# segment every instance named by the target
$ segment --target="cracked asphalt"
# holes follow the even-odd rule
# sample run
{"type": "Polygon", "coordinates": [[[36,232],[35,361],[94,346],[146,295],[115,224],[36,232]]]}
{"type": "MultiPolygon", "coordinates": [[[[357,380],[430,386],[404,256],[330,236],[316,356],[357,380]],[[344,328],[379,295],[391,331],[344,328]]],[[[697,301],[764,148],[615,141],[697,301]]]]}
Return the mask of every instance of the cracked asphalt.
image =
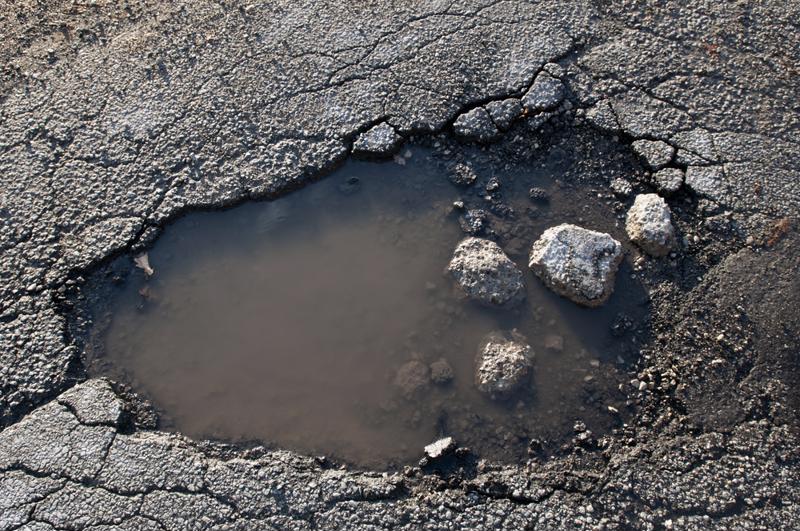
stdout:
{"type": "MultiPolygon", "coordinates": [[[[342,2],[48,2],[4,0],[0,14],[0,382],[0,530],[109,529],[795,529],[800,527],[799,379],[800,353],[800,238],[797,234],[800,109],[799,96],[800,3],[771,1],[707,2],[524,2],[518,1],[342,2]],[[79,341],[69,333],[72,301],[87,276],[117,255],[148,245],[168,221],[191,209],[221,207],[250,199],[276,196],[321,177],[349,156],[357,136],[378,124],[388,124],[404,140],[451,131],[458,117],[486,104],[490,113],[474,112],[469,117],[489,117],[498,100],[522,99],[542,70],[562,81],[566,97],[556,110],[534,109],[517,121],[535,129],[552,118],[556,127],[588,127],[625,145],[638,140],[663,140],[676,152],[671,166],[685,172],[684,190],[670,200],[683,239],[675,261],[648,261],[642,266],[654,318],[653,340],[642,352],[635,380],[645,385],[625,389],[636,406],[635,418],[587,449],[577,444],[549,459],[502,466],[482,462],[468,475],[420,470],[387,473],[342,469],[324,460],[256,447],[241,448],[188,439],[149,428],[138,417],[136,401],[103,379],[86,379],[79,341]]],[[[382,125],[383,137],[398,140],[382,125]]]]}

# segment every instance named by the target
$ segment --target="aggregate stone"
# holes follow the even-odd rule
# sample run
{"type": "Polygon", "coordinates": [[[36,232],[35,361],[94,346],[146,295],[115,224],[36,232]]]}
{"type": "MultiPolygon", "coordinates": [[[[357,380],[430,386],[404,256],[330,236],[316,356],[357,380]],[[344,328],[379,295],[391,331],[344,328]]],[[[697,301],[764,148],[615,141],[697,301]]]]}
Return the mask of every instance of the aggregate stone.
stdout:
{"type": "Polygon", "coordinates": [[[436,459],[455,449],[456,443],[452,437],[446,437],[437,440],[424,447],[424,452],[427,457],[431,459],[436,459]]]}
{"type": "Polygon", "coordinates": [[[365,158],[386,158],[391,156],[397,152],[402,144],[403,138],[395,130],[392,126],[386,123],[381,123],[360,134],[354,141],[352,152],[354,156],[365,158]]]}
{"type": "Polygon", "coordinates": [[[633,187],[629,181],[625,179],[620,178],[616,178],[611,181],[610,187],[614,194],[620,197],[626,197],[630,196],[633,192],[633,187]]]}
{"type": "Polygon", "coordinates": [[[581,305],[592,307],[603,305],[613,292],[616,273],[623,256],[621,244],[609,235],[570,224],[562,224],[547,229],[533,245],[530,254],[529,266],[540,279],[553,291],[581,305]]]}
{"type": "Polygon", "coordinates": [[[655,194],[641,194],[636,196],[633,204],[627,213],[626,224],[626,230],[631,240],[652,256],[659,257],[668,254],[675,242],[675,232],[672,222],[670,210],[663,198],[655,194]]]}
{"type": "Polygon", "coordinates": [[[671,162],[675,154],[675,148],[663,141],[657,140],[653,141],[649,140],[636,140],[631,144],[634,151],[646,164],[648,168],[654,171],[659,170],[671,162]]]}
{"type": "Polygon", "coordinates": [[[421,393],[429,387],[431,381],[429,366],[418,360],[410,360],[404,364],[399,368],[395,377],[395,384],[406,398],[410,398],[421,393]]]}
{"type": "Polygon", "coordinates": [[[442,358],[431,363],[429,369],[430,367],[431,380],[435,383],[440,385],[449,383],[454,377],[454,372],[448,361],[442,358]]]}
{"type": "Polygon", "coordinates": [[[472,237],[463,240],[457,245],[447,269],[467,296],[472,299],[491,306],[506,306],[518,303],[525,298],[525,288],[521,271],[517,267],[505,254],[497,244],[489,240],[472,237]]]}
{"type": "Polygon", "coordinates": [[[477,178],[475,170],[470,164],[464,163],[457,163],[448,169],[448,177],[451,182],[459,186],[468,186],[474,183],[477,178]]]}
{"type": "Polygon", "coordinates": [[[475,382],[479,390],[491,398],[496,399],[506,398],[518,391],[524,386],[531,370],[533,355],[533,351],[524,338],[516,334],[505,334],[501,332],[494,332],[485,338],[479,349],[476,364],[475,382]]]}

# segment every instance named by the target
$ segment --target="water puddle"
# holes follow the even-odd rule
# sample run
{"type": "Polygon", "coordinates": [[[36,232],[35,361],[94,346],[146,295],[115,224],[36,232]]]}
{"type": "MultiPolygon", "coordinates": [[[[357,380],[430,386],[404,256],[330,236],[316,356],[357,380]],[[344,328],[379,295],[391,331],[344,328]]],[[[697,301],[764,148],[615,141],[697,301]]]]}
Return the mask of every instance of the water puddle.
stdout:
{"type": "Polygon", "coordinates": [[[273,202],[252,203],[225,211],[190,214],[167,228],[148,254],[156,274],[148,280],[138,268],[113,292],[112,317],[103,332],[102,348],[91,356],[90,371],[120,377],[161,409],[164,425],[193,437],[262,441],[312,454],[324,454],[365,466],[401,465],[417,461],[425,444],[447,434],[485,457],[508,460],[524,458],[530,439],[565,440],[578,417],[599,433],[620,420],[607,407],[624,408],[616,392],[625,364],[635,357],[635,334],[622,335],[627,324],[639,327],[645,313],[644,297],[624,265],[611,300],[602,309],[583,309],[549,292],[526,268],[528,247],[547,226],[571,221],[624,238],[607,206],[598,203],[587,210],[587,196],[553,185],[553,170],[566,164],[560,157],[502,171],[504,202],[516,211],[511,220],[493,225],[501,245],[526,274],[527,302],[513,310],[491,310],[466,301],[444,270],[457,243],[465,236],[452,202],[464,197],[465,189],[453,185],[426,149],[416,148],[406,164],[351,162],[326,179],[273,202]],[[529,384],[509,401],[492,401],[475,389],[475,357],[482,338],[492,331],[514,329],[527,338],[536,355],[529,384]],[[549,192],[550,202],[532,201],[527,190],[539,185],[549,192]]]}

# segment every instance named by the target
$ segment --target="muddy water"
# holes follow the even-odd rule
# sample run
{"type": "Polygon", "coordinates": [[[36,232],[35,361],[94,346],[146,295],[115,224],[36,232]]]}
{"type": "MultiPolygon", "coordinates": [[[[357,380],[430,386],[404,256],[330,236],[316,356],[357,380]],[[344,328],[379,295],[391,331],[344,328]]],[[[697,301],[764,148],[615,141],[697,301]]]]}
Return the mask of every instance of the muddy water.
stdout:
{"type": "Polygon", "coordinates": [[[545,166],[507,171],[504,192],[517,212],[509,236],[501,243],[526,274],[528,301],[516,310],[489,310],[466,301],[443,271],[456,244],[464,236],[451,205],[463,191],[450,183],[424,150],[417,148],[406,165],[352,162],[322,181],[274,202],[248,204],[227,211],[191,214],[169,227],[148,254],[156,275],[148,279],[137,269],[115,295],[113,316],[105,336],[100,371],[121,374],[160,409],[166,424],[191,436],[229,440],[259,440],[308,453],[325,454],[368,467],[411,463],[420,457],[422,447],[440,435],[451,435],[486,457],[520,459],[531,437],[556,439],[568,436],[578,417],[600,432],[615,421],[606,408],[615,403],[616,371],[632,354],[628,339],[610,334],[611,325],[621,312],[637,320],[643,311],[641,295],[623,271],[609,305],[600,309],[583,309],[548,292],[525,267],[527,247],[547,226],[568,220],[621,234],[602,204],[589,212],[572,194],[559,194],[545,166]],[[493,330],[516,328],[529,339],[536,355],[530,386],[512,401],[495,403],[481,395],[473,385],[476,351],[482,337],[493,330]],[[419,368],[444,359],[454,376],[449,383],[403,381],[404,368],[413,359],[419,368]],[[548,187],[553,195],[549,206],[532,207],[526,191],[532,184],[548,187]],[[557,338],[562,338],[563,349],[545,348],[557,338]]]}

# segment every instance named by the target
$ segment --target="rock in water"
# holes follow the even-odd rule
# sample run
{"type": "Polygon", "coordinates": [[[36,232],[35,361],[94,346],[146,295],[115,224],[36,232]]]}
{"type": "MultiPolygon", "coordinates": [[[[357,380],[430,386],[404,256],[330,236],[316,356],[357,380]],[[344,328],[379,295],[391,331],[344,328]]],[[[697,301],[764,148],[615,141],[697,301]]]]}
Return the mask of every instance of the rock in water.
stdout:
{"type": "Polygon", "coordinates": [[[437,459],[451,452],[456,446],[455,440],[451,437],[444,437],[424,447],[424,452],[427,457],[431,459],[437,459]]]}
{"type": "Polygon", "coordinates": [[[524,337],[516,333],[512,332],[509,337],[499,332],[493,332],[486,337],[481,346],[478,355],[475,380],[479,390],[491,398],[496,399],[503,399],[508,397],[524,386],[531,369],[533,354],[531,349],[524,337]]]}
{"type": "Polygon", "coordinates": [[[626,230],[631,240],[649,254],[657,257],[666,255],[674,244],[675,234],[671,219],[671,214],[669,208],[663,198],[656,194],[639,194],[635,199],[634,203],[628,212],[626,222],[626,230]]]}
{"type": "Polygon", "coordinates": [[[454,371],[448,362],[443,358],[430,364],[429,368],[430,370],[431,379],[435,384],[442,385],[449,383],[454,377],[454,371]]]}
{"type": "Polygon", "coordinates": [[[457,247],[447,269],[461,287],[468,297],[486,304],[496,306],[512,305],[523,300],[525,296],[525,289],[522,273],[497,244],[489,240],[473,237],[464,239],[457,247]]]}
{"type": "Polygon", "coordinates": [[[405,398],[410,399],[422,393],[428,388],[430,381],[429,367],[420,361],[416,360],[410,360],[399,368],[395,377],[395,384],[405,398]]]}
{"type": "Polygon", "coordinates": [[[608,234],[589,230],[572,224],[563,224],[547,229],[533,245],[530,256],[529,266],[538,277],[553,291],[579,304],[590,307],[602,305],[609,297],[613,291],[616,272],[623,256],[621,244],[608,234]]]}
{"type": "Polygon", "coordinates": [[[449,170],[448,177],[451,182],[459,186],[468,186],[474,183],[477,178],[477,174],[472,166],[464,163],[457,163],[449,170]]]}

